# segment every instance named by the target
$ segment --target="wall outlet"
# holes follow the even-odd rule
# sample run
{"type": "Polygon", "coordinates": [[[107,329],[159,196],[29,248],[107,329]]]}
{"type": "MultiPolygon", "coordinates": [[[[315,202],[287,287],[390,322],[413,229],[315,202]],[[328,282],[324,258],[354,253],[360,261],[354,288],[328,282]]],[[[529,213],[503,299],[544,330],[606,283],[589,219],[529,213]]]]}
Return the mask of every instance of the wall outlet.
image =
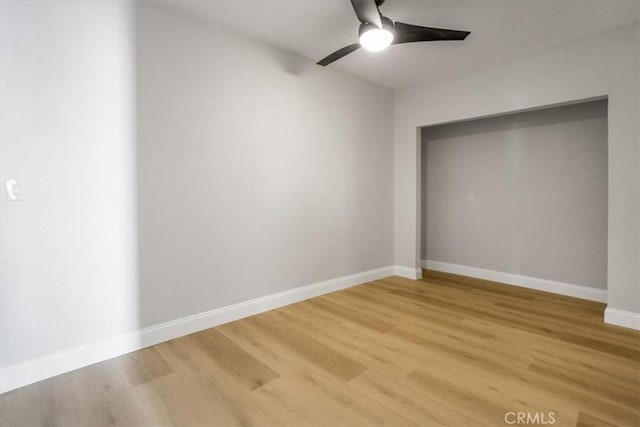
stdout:
{"type": "Polygon", "coordinates": [[[23,180],[11,179],[7,179],[6,184],[7,200],[12,201],[22,201],[26,200],[25,188],[23,180]]]}
{"type": "Polygon", "coordinates": [[[467,201],[470,205],[471,204],[475,202],[475,195],[468,195],[467,197],[467,201]]]}

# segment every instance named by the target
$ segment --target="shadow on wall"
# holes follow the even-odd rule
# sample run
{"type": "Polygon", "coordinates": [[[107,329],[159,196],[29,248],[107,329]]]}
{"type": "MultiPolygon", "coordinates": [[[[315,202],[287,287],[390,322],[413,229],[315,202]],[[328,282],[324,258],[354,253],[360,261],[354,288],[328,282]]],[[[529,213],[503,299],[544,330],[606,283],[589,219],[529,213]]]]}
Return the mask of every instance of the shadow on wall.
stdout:
{"type": "Polygon", "coordinates": [[[304,74],[316,65],[311,63],[309,59],[298,54],[278,49],[273,49],[273,55],[279,65],[286,73],[297,76],[304,74]]]}

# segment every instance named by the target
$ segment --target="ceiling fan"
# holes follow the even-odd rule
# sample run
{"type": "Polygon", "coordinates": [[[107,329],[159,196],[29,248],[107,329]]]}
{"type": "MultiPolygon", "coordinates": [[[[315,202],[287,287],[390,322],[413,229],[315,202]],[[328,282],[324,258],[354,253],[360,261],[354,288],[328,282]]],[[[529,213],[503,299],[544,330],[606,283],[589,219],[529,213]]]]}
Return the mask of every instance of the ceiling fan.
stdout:
{"type": "Polygon", "coordinates": [[[316,64],[326,66],[362,47],[370,51],[381,51],[393,44],[399,44],[415,42],[454,40],[464,40],[471,32],[418,26],[399,22],[394,22],[380,13],[379,8],[386,0],[350,0],[358,19],[361,23],[359,30],[359,43],[355,43],[342,48],[329,55],[316,64]]]}

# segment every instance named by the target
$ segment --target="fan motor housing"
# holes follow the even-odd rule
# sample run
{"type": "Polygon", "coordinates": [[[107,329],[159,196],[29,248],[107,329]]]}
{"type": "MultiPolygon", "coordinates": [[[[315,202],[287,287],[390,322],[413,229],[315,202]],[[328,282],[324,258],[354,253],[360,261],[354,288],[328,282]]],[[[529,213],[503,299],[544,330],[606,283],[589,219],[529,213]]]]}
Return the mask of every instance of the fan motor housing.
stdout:
{"type": "MultiPolygon", "coordinates": [[[[393,33],[395,28],[393,21],[385,16],[381,16],[382,28],[387,30],[393,33]]],[[[365,32],[371,29],[377,29],[378,27],[376,24],[368,23],[362,23],[359,28],[359,36],[365,32]]]]}

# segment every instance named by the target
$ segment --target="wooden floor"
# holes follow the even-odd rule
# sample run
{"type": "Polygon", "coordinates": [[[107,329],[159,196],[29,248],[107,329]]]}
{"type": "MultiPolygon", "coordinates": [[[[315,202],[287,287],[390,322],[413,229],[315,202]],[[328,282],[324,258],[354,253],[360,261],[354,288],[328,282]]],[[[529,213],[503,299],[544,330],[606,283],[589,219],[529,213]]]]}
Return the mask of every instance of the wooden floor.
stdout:
{"type": "Polygon", "coordinates": [[[640,426],[640,333],[602,323],[604,304],[427,271],[428,278],[418,281],[394,277],[351,288],[191,335],[13,391],[0,397],[0,426],[98,426],[105,425],[228,426],[377,426],[477,426],[525,425],[640,426]],[[529,423],[515,425],[519,412],[529,415],[529,423]]]}

